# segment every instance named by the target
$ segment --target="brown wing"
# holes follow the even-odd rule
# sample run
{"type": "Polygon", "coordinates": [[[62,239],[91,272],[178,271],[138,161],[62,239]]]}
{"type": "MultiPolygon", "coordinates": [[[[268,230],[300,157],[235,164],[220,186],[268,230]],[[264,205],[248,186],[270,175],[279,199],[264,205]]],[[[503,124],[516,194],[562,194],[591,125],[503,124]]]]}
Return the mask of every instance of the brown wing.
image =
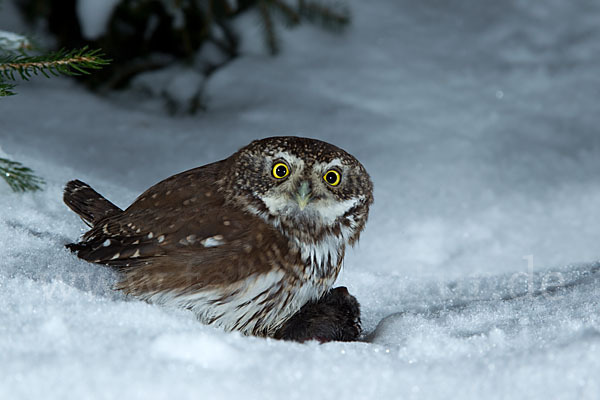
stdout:
{"type": "Polygon", "coordinates": [[[243,279],[255,273],[265,273],[274,268],[281,268],[295,275],[294,265],[300,264],[298,252],[290,249],[287,240],[276,230],[259,218],[227,205],[215,183],[219,169],[223,167],[224,160],[176,175],[161,182],[147,190],[128,208],[120,214],[110,216],[100,221],[87,233],[76,247],[79,257],[89,261],[109,265],[125,272],[125,276],[119,287],[130,293],[137,294],[180,288],[203,287],[229,284],[243,279]]]}

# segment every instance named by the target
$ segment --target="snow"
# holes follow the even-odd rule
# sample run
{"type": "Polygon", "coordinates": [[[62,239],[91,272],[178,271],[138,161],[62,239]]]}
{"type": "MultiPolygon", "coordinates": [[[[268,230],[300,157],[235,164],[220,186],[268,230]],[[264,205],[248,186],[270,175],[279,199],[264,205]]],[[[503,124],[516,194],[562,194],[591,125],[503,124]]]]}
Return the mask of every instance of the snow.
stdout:
{"type": "Polygon", "coordinates": [[[5,50],[12,51],[16,51],[21,49],[30,47],[30,43],[26,37],[15,33],[2,30],[0,30],[0,48],[5,50]]]}
{"type": "Polygon", "coordinates": [[[194,111],[197,107],[202,105],[200,98],[205,79],[202,73],[188,67],[173,66],[164,68],[159,70],[143,73],[133,78],[130,85],[131,91],[142,97],[152,96],[156,102],[162,102],[162,109],[168,109],[172,114],[181,113],[189,113],[194,111]]]}
{"type": "MultiPolygon", "coordinates": [[[[205,84],[207,112],[175,119],[162,110],[162,103],[141,97],[100,98],[64,79],[38,80],[18,86],[18,95],[1,101],[0,120],[1,154],[36,169],[47,181],[45,192],[19,195],[0,183],[0,236],[0,398],[214,398],[279,399],[284,398],[547,399],[597,399],[600,394],[600,278],[598,243],[600,235],[600,173],[599,96],[600,4],[594,0],[529,2],[518,0],[495,2],[389,0],[351,3],[354,20],[346,35],[335,36],[307,26],[283,34],[283,55],[267,58],[259,36],[244,35],[246,55],[213,74],[205,84]],[[78,260],[62,247],[85,231],[85,225],[61,203],[62,186],[70,179],[80,178],[121,206],[127,206],[145,188],[174,173],[223,158],[255,138],[284,134],[311,136],[337,144],[361,159],[375,183],[375,201],[367,227],[356,249],[349,252],[339,284],[346,285],[361,303],[366,340],[358,343],[298,344],[247,337],[201,325],[190,312],[146,304],[111,290],[118,277],[110,270],[78,260]]],[[[245,33],[258,28],[250,14],[237,23],[245,33]]],[[[183,85],[179,79],[167,85],[174,92],[183,85]]]]}
{"type": "Polygon", "coordinates": [[[121,0],[105,0],[101,1],[93,0],[77,0],[76,7],[78,17],[81,27],[83,36],[89,40],[93,40],[97,39],[104,34],[108,26],[108,23],[113,12],[121,0]]]}

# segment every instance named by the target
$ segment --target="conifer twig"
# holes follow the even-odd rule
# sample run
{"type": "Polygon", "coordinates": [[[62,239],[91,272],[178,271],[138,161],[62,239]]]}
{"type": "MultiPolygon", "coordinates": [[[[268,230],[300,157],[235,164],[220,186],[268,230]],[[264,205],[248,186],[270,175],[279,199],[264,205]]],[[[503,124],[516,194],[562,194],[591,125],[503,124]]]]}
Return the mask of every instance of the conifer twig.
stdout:
{"type": "Polygon", "coordinates": [[[299,14],[310,22],[318,24],[323,28],[333,31],[341,31],[350,21],[350,12],[342,6],[329,6],[313,1],[303,1],[299,1],[299,14]]]}
{"type": "Polygon", "coordinates": [[[297,26],[300,22],[300,16],[296,10],[292,7],[281,0],[270,0],[273,9],[279,12],[279,14],[283,17],[285,25],[289,28],[297,26]]]}
{"type": "Polygon", "coordinates": [[[260,14],[262,19],[265,38],[265,41],[269,50],[272,55],[279,54],[279,44],[276,33],[274,23],[269,10],[269,6],[267,0],[259,0],[258,6],[260,14]]]}
{"type": "Polygon", "coordinates": [[[297,26],[304,20],[320,25],[323,28],[332,31],[341,31],[350,21],[350,14],[348,10],[337,3],[325,4],[315,1],[298,0],[297,7],[292,7],[283,0],[258,0],[257,5],[260,16],[262,20],[265,42],[272,56],[278,54],[280,49],[276,27],[274,21],[274,17],[278,16],[282,18],[285,25],[289,28],[297,26]]]}
{"type": "Polygon", "coordinates": [[[69,51],[62,50],[48,54],[35,56],[31,56],[23,54],[6,54],[0,55],[0,79],[15,80],[17,76],[27,81],[31,76],[41,74],[47,77],[51,74],[56,76],[61,74],[66,75],[74,75],[89,74],[89,69],[99,69],[104,65],[108,64],[109,60],[103,58],[103,54],[98,50],[89,50],[87,46],[83,48],[69,51]]]}
{"type": "Polygon", "coordinates": [[[0,81],[0,97],[6,96],[10,96],[16,94],[11,90],[16,86],[13,84],[11,84],[3,82],[0,81]]]}
{"type": "Polygon", "coordinates": [[[0,158],[0,175],[8,184],[14,192],[37,191],[42,189],[42,185],[45,183],[43,179],[35,175],[31,169],[22,165],[21,163],[10,160],[4,158],[0,158]]]}

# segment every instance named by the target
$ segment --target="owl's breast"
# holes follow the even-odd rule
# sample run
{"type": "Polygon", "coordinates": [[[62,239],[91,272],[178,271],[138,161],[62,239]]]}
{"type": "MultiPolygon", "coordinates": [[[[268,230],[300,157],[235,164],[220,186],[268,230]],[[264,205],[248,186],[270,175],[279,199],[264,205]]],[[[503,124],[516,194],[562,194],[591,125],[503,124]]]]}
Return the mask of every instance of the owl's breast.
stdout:
{"type": "Polygon", "coordinates": [[[341,269],[345,252],[345,242],[344,237],[339,235],[328,234],[323,236],[317,241],[306,241],[298,239],[293,241],[298,248],[303,265],[302,277],[305,282],[310,283],[318,287],[323,287],[324,292],[330,289],[337,277],[341,269]]]}
{"type": "Polygon", "coordinates": [[[211,288],[183,294],[163,293],[157,293],[145,299],[152,302],[175,305],[192,310],[202,322],[219,326],[226,330],[237,330],[247,335],[266,336],[271,336],[307,302],[318,299],[327,292],[331,285],[328,280],[320,279],[314,280],[310,279],[306,281],[292,277],[284,271],[280,269],[264,273],[256,274],[225,288],[211,288]]]}
{"type": "Polygon", "coordinates": [[[199,209],[190,215],[195,216],[177,229],[177,236],[186,239],[169,242],[169,236],[158,246],[169,251],[166,256],[158,257],[152,261],[160,279],[153,279],[153,285],[148,284],[149,271],[155,271],[146,265],[128,272],[127,284],[134,284],[143,290],[127,291],[155,303],[174,305],[192,310],[202,322],[257,336],[271,336],[307,302],[319,299],[331,288],[341,269],[346,241],[346,236],[328,232],[310,237],[294,235],[295,230],[287,230],[258,216],[240,212],[225,205],[208,214],[199,209]],[[169,248],[163,243],[173,243],[169,248]]]}

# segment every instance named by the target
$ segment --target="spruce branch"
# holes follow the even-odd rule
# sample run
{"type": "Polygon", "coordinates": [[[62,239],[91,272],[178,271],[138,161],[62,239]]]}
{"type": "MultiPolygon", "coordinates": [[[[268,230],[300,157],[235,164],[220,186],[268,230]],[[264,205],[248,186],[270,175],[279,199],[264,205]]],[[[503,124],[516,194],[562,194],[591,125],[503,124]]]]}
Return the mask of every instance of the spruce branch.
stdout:
{"type": "Polygon", "coordinates": [[[16,85],[3,82],[0,81],[0,97],[15,95],[14,94],[16,93],[11,90],[14,89],[15,86],[16,85]]]}
{"type": "Polygon", "coordinates": [[[8,184],[14,192],[37,191],[42,189],[42,185],[45,183],[43,179],[35,175],[31,169],[22,165],[21,163],[10,160],[4,158],[0,158],[0,174],[2,177],[8,184]]]}
{"type": "Polygon", "coordinates": [[[329,6],[312,1],[299,0],[298,7],[300,15],[311,23],[319,24],[322,28],[333,31],[341,31],[350,21],[350,12],[345,7],[339,6],[329,6]]]}
{"type": "Polygon", "coordinates": [[[297,26],[300,22],[300,16],[298,12],[292,7],[287,4],[281,0],[269,0],[272,9],[278,13],[283,19],[285,25],[289,28],[297,26]]]}
{"type": "Polygon", "coordinates": [[[16,80],[17,75],[26,81],[34,75],[42,74],[47,77],[51,75],[74,75],[89,74],[88,70],[101,68],[104,65],[108,64],[110,60],[105,59],[100,50],[89,50],[87,46],[82,48],[68,51],[62,50],[43,55],[30,56],[23,53],[19,54],[15,54],[7,53],[0,55],[0,79],[11,80],[16,80]]]}
{"type": "Polygon", "coordinates": [[[288,28],[292,28],[298,25],[304,20],[319,25],[323,28],[331,31],[340,32],[350,21],[350,14],[348,10],[338,3],[324,4],[319,1],[312,1],[298,0],[297,7],[292,7],[284,0],[257,0],[257,6],[262,21],[265,43],[272,56],[278,54],[280,49],[276,27],[274,21],[274,17],[278,16],[288,28]]]}
{"type": "Polygon", "coordinates": [[[272,55],[278,54],[280,49],[275,26],[269,9],[269,5],[270,1],[266,0],[259,0],[258,5],[260,15],[262,19],[266,45],[272,55]]]}

